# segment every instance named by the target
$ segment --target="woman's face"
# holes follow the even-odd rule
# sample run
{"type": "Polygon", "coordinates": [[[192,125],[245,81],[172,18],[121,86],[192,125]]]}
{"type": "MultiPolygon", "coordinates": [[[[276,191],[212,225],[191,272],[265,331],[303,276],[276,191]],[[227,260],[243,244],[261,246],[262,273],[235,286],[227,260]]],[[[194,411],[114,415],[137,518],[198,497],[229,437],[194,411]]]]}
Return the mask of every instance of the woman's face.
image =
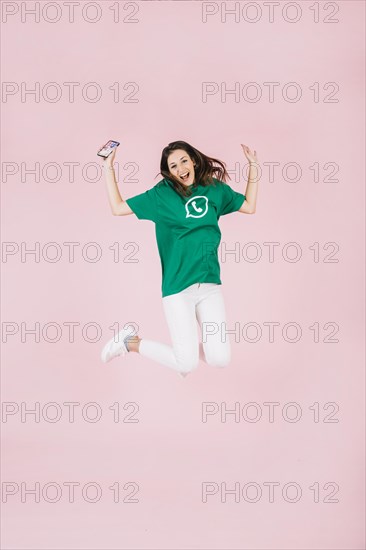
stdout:
{"type": "Polygon", "coordinates": [[[194,183],[195,175],[194,164],[186,151],[178,149],[170,153],[167,160],[168,166],[170,173],[174,176],[184,185],[188,186],[194,183]]]}

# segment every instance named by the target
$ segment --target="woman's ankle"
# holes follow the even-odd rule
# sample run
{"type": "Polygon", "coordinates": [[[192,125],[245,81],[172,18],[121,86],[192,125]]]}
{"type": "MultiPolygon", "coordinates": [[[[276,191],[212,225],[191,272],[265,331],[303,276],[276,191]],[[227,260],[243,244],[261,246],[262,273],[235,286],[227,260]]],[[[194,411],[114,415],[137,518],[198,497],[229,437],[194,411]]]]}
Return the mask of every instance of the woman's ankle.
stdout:
{"type": "Polygon", "coordinates": [[[136,335],[134,336],[128,337],[126,340],[126,346],[129,352],[139,352],[139,347],[141,339],[141,338],[136,335]]]}

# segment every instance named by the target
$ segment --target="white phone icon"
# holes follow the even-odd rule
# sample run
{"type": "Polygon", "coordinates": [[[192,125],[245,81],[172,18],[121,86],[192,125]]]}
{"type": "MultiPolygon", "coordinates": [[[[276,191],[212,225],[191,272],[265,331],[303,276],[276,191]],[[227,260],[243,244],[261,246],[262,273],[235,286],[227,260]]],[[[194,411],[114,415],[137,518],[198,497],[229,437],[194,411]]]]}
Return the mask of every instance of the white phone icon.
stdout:
{"type": "Polygon", "coordinates": [[[204,210],[200,207],[197,207],[196,205],[196,201],[192,201],[193,208],[194,208],[196,212],[200,213],[204,210]]]}

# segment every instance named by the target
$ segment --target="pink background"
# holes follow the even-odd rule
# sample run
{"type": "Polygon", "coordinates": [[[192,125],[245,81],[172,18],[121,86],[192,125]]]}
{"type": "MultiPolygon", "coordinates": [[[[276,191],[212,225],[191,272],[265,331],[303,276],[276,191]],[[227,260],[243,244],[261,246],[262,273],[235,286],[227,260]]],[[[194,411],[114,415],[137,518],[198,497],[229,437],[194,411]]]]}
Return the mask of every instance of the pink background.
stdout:
{"type": "MultiPolygon", "coordinates": [[[[21,420],[19,412],[2,421],[2,482],[27,483],[99,483],[104,493],[98,503],[85,502],[77,491],[75,503],[69,503],[65,489],[59,502],[21,502],[19,492],[2,505],[2,548],[11,549],[364,549],[364,149],[364,2],[338,2],[336,15],[320,1],[320,21],[315,23],[311,2],[299,2],[303,12],[297,24],[285,22],[277,9],[274,22],[268,22],[268,11],[261,2],[262,16],[257,23],[235,22],[232,16],[222,23],[220,13],[202,23],[201,2],[136,2],[135,23],[112,23],[112,2],[99,2],[103,18],[94,24],[83,21],[77,8],[74,23],[68,22],[66,7],[60,2],[61,20],[54,24],[15,15],[2,25],[2,81],[28,84],[58,82],[64,93],[58,102],[23,100],[18,92],[2,103],[2,160],[31,168],[57,162],[61,170],[57,182],[11,174],[2,185],[2,240],[34,247],[56,241],[64,254],[54,263],[15,254],[2,261],[2,320],[31,328],[55,322],[62,331],[57,342],[14,334],[2,346],[2,401],[28,405],[58,402],[64,414],[59,422],[21,420]],[[233,189],[245,193],[247,174],[240,142],[257,151],[262,170],[255,216],[235,213],[220,219],[222,241],[228,249],[256,242],[263,255],[256,263],[228,256],[221,271],[229,328],[253,322],[262,328],[262,338],[256,343],[230,335],[233,363],[222,371],[200,362],[199,369],[183,380],[173,371],[134,354],[103,365],[99,355],[114,323],[137,322],[142,337],[170,343],[161,300],[161,271],[152,222],[111,215],[103,173],[98,172],[97,148],[108,139],[118,139],[119,187],[123,199],[133,196],[157,184],[161,150],[171,141],[183,139],[210,156],[226,161],[233,189]],[[258,503],[235,502],[233,494],[222,504],[219,493],[202,503],[201,483],[258,483],[264,492],[258,503]],[[264,414],[258,423],[221,421],[219,414],[201,422],[202,402],[226,403],[228,408],[256,401],[264,414]],[[221,100],[219,94],[202,101],[201,82],[259,84],[263,95],[257,102],[221,100]],[[77,411],[74,424],[67,421],[65,402],[98,403],[104,414],[98,423],[87,423],[77,411]],[[139,484],[138,503],[114,503],[109,488],[118,481],[122,490],[127,481],[139,484]],[[139,423],[113,422],[110,408],[116,401],[123,411],[124,403],[137,402],[139,423]],[[133,89],[122,90],[126,81],[138,83],[137,103],[114,102],[109,88],[119,81],[122,100],[133,89]],[[79,91],[86,82],[99,82],[104,95],[97,103],[87,103],[79,91]],[[304,415],[297,423],[284,422],[280,410],[288,402],[298,402],[304,415]],[[96,263],[84,261],[79,250],[90,241],[98,243],[104,254],[96,263]],[[300,484],[303,497],[296,503],[285,502],[280,489],[289,481],[300,484]],[[297,344],[284,341],[281,328],[291,321],[299,324],[303,333],[297,344]],[[287,82],[298,82],[303,95],[295,104],[283,99],[281,90],[287,82]],[[303,254],[295,264],[284,259],[281,252],[289,242],[297,242],[303,254]],[[293,162],[302,168],[298,182],[284,178],[284,165],[293,162]],[[102,334],[89,330],[90,343],[82,337],[81,327],[91,322],[100,325],[102,334]],[[79,82],[74,103],[68,102],[64,82],[79,82]],[[279,402],[274,423],[269,423],[264,402],[279,402]],[[275,502],[269,502],[264,482],[279,482],[275,502]],[[67,259],[65,242],[79,242],[73,264],[67,259]],[[329,401],[338,405],[337,423],[322,422],[334,410],[324,408],[329,401]],[[279,322],[274,342],[269,341],[265,322],[279,322]],[[338,483],[337,503],[323,502],[333,491],[326,483],[338,483]],[[109,247],[118,241],[123,261],[115,262],[109,247]],[[74,342],[69,342],[66,322],[77,322],[74,342]],[[278,82],[273,103],[268,100],[268,82],[278,82]],[[334,88],[326,83],[337,83],[336,102],[323,101],[334,88]],[[334,329],[326,323],[338,324],[337,342],[325,342],[334,329]],[[268,260],[268,243],[278,243],[273,263],[268,260]],[[314,422],[310,406],[319,402],[320,422],[314,422]],[[73,180],[68,176],[66,162],[78,162],[73,180]],[[311,486],[320,486],[320,502],[314,502],[311,486]],[[313,83],[319,83],[320,101],[313,101],[313,83]],[[132,169],[128,162],[139,166],[133,181],[126,179],[132,169]],[[314,243],[319,243],[320,261],[314,261],[314,243]],[[272,179],[267,163],[279,163],[272,179]],[[340,170],[327,182],[334,169],[325,163],[336,163],[340,170]],[[314,324],[319,323],[319,342],[314,342],[314,324]],[[316,162],[320,168],[319,182],[313,178],[316,162]],[[335,262],[325,262],[335,247],[335,262]],[[89,172],[88,182],[82,171],[92,162],[89,172]],[[326,15],[339,23],[324,23],[326,15]]],[[[134,9],[120,4],[122,18],[134,9]]]]}

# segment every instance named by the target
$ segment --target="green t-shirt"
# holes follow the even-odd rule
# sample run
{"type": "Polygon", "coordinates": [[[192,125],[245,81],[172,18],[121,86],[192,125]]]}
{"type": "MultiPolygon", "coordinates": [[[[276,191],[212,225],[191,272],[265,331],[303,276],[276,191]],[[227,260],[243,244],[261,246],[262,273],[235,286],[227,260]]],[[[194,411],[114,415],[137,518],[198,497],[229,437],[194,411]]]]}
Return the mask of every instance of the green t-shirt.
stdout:
{"type": "Polygon", "coordinates": [[[175,190],[172,182],[165,178],[150,189],[126,200],[127,203],[139,219],[154,221],[157,244],[162,268],[162,297],[180,292],[194,283],[202,282],[222,284],[220,277],[220,267],[217,250],[221,239],[221,232],[218,225],[219,216],[238,211],[246,198],[244,194],[234,191],[229,185],[214,178],[214,184],[206,186],[200,184],[194,188],[192,184],[193,194],[189,197],[183,197],[175,190]]]}

